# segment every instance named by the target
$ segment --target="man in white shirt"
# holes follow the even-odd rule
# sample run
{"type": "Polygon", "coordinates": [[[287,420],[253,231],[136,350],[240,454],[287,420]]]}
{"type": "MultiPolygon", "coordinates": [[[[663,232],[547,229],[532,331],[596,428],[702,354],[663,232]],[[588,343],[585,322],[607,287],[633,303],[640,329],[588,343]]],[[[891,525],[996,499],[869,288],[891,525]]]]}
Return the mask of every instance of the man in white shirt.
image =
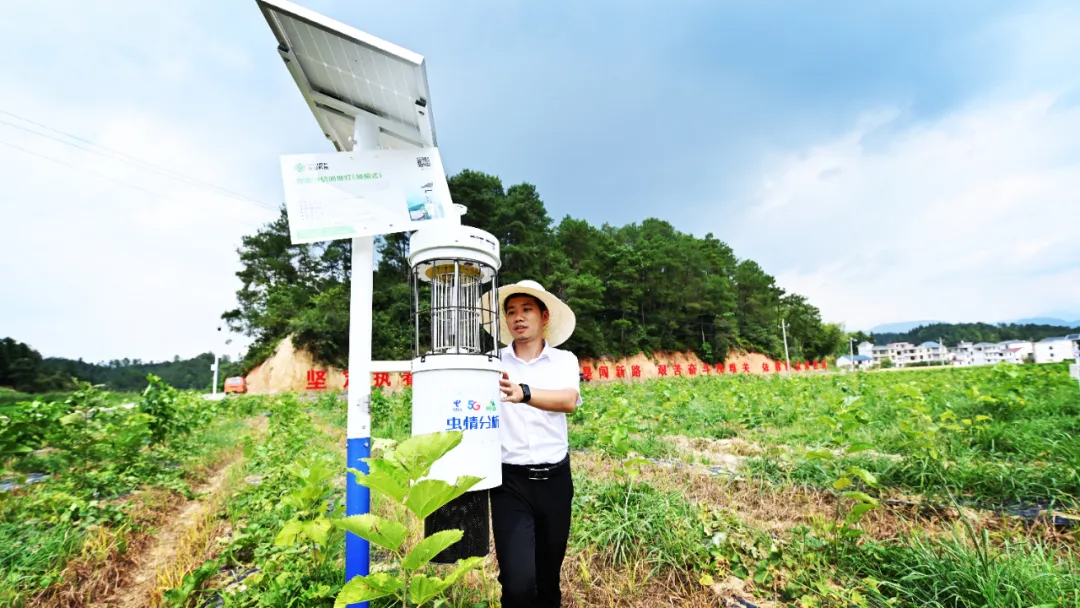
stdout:
{"type": "Polygon", "coordinates": [[[504,343],[510,343],[500,351],[503,364],[501,421],[503,476],[502,485],[491,490],[492,524],[502,588],[503,608],[555,608],[561,606],[560,573],[570,531],[573,485],[570,468],[566,415],[580,405],[578,358],[571,352],[554,348],[572,335],[576,317],[569,307],[534,281],[523,281],[499,289],[500,320],[504,343]]]}

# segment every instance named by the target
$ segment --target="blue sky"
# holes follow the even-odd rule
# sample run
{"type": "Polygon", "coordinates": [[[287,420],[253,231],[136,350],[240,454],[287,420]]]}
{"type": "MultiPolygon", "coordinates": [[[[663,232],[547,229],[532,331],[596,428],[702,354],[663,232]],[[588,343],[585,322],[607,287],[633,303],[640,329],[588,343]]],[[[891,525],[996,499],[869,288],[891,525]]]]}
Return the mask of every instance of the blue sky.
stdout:
{"type": "MultiPolygon", "coordinates": [[[[451,173],[466,167],[537,185],[555,221],[568,215],[619,225],[656,216],[698,236],[711,232],[819,306],[825,318],[857,329],[904,319],[993,320],[1050,314],[1080,319],[1080,76],[1073,64],[1080,51],[1080,5],[1073,2],[754,2],[392,2],[305,0],[301,4],[426,56],[442,157],[451,173]]],[[[157,359],[193,355],[213,347],[220,313],[234,305],[239,238],[274,214],[258,204],[28,133],[39,128],[0,112],[0,175],[6,239],[0,245],[0,334],[26,341],[48,355],[157,359]]],[[[0,109],[273,206],[281,199],[278,155],[329,150],[274,50],[275,42],[254,1],[112,2],[41,1],[10,6],[0,27],[0,109]]]]}

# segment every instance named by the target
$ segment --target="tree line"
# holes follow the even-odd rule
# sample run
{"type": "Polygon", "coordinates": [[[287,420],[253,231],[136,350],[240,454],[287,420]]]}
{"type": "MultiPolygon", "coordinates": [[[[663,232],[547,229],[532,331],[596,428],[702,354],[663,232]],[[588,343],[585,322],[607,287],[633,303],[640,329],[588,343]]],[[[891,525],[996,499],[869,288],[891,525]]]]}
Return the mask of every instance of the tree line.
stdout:
{"type": "MultiPolygon", "coordinates": [[[[576,332],[565,346],[580,357],[623,356],[660,351],[692,351],[708,363],[722,362],[730,351],[756,351],[779,359],[783,354],[780,321],[787,321],[789,348],[794,359],[817,359],[834,354],[845,337],[839,325],[823,323],[818,309],[800,295],[786,292],[755,261],[738,258],[729,246],[710,233],[701,238],[675,230],[668,222],[653,218],[620,227],[604,224],[598,227],[568,216],[554,224],[535,187],[526,183],[505,187],[498,177],[466,169],[448,179],[453,201],[469,208],[461,223],[490,232],[501,242],[501,284],[532,278],[569,304],[577,316],[576,332]]],[[[231,328],[254,339],[242,365],[247,370],[265,359],[283,337],[292,334],[297,346],[309,350],[318,361],[341,367],[347,365],[351,240],[299,245],[290,242],[286,210],[279,217],[243,240],[238,252],[242,265],[236,307],[221,315],[231,328]]],[[[408,259],[408,233],[396,233],[376,238],[377,263],[373,294],[373,359],[400,360],[413,357],[413,327],[408,259]]]]}
{"type": "Polygon", "coordinates": [[[935,323],[917,327],[907,332],[897,333],[879,333],[870,335],[868,340],[879,345],[895,342],[907,342],[917,344],[928,341],[938,342],[943,340],[946,345],[953,345],[963,341],[976,343],[981,342],[995,343],[1010,340],[1039,341],[1045,338],[1063,336],[1074,333],[1080,332],[1080,327],[1073,327],[1037,324],[1018,324],[1008,323],[992,324],[980,323],[935,323]]]}
{"type": "MultiPolygon", "coordinates": [[[[213,353],[206,353],[187,359],[176,357],[171,361],[151,362],[127,359],[96,363],[57,357],[45,357],[28,345],[9,337],[0,341],[0,387],[10,388],[23,393],[36,393],[73,390],[73,378],[117,391],[140,391],[146,388],[148,374],[154,374],[171,386],[182,389],[210,390],[212,378],[213,353]]],[[[240,363],[231,361],[226,356],[220,361],[219,390],[223,390],[224,377],[241,373],[240,363]]]]}

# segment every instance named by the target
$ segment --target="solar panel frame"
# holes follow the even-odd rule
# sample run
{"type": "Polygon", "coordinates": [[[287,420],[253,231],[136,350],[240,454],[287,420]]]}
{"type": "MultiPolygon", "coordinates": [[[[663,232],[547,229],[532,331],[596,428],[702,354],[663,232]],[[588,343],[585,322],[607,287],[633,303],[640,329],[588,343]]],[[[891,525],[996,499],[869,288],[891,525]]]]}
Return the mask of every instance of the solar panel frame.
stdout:
{"type": "Polygon", "coordinates": [[[279,52],[324,133],[339,151],[351,151],[353,147],[352,119],[359,115],[378,125],[380,145],[387,148],[437,146],[424,56],[284,0],[257,0],[258,5],[279,44],[279,52]]]}

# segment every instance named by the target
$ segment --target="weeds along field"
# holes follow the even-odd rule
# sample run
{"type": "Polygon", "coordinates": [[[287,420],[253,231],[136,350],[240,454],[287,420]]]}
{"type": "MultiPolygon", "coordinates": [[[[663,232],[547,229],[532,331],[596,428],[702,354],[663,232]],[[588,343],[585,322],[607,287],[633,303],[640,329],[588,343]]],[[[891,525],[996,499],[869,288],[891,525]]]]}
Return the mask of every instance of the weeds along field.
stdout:
{"type": "MultiPolygon", "coordinates": [[[[1005,366],[1001,367],[794,377],[673,378],[632,384],[583,385],[583,404],[571,418],[572,462],[576,487],[571,545],[564,567],[564,606],[590,606],[1079,606],[1080,389],[1063,366],[1005,366]]],[[[424,565],[453,535],[423,540],[421,514],[468,485],[440,487],[411,482],[460,436],[410,439],[410,394],[373,394],[372,517],[344,518],[345,407],[340,395],[245,397],[213,402],[152,382],[129,409],[89,387],[60,400],[9,405],[0,424],[6,491],[0,493],[0,606],[328,607],[370,598],[373,606],[431,605],[462,608],[500,605],[495,555],[459,567],[424,565]],[[345,530],[372,538],[373,576],[346,584],[342,577],[345,530]]]]}
{"type": "Polygon", "coordinates": [[[115,591],[134,564],[129,557],[151,541],[150,532],[162,524],[173,506],[193,498],[196,486],[231,454],[238,438],[250,429],[244,422],[256,400],[208,402],[197,395],[180,393],[151,376],[146,391],[127,403],[92,386],[83,384],[78,390],[51,401],[37,400],[8,404],[0,415],[0,548],[0,606],[83,606],[115,591]]]}

